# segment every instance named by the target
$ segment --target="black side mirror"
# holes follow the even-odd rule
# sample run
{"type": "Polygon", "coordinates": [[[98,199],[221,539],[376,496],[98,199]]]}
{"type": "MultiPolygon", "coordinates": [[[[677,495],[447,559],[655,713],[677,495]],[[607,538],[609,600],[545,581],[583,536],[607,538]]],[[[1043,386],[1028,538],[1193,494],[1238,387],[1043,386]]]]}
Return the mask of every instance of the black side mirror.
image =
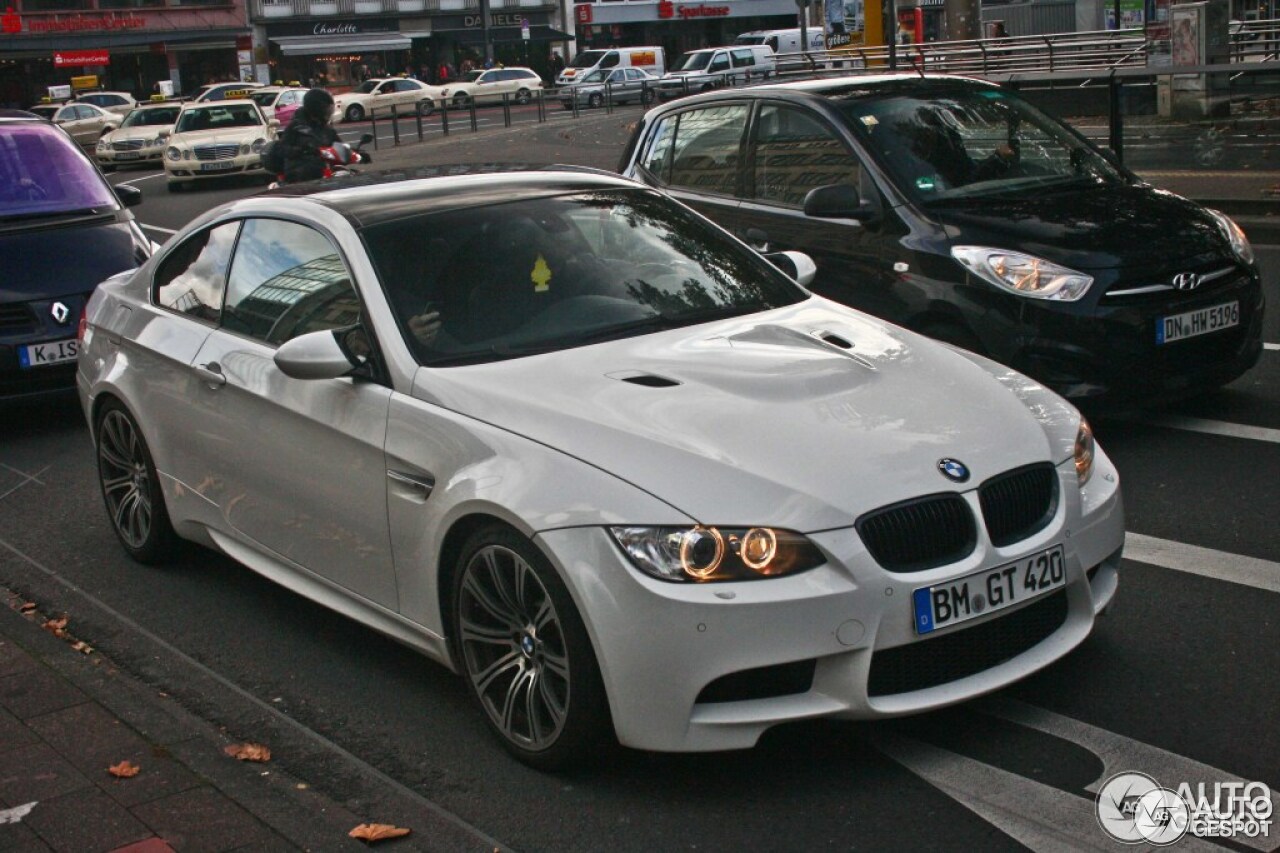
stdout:
{"type": "Polygon", "coordinates": [[[121,184],[114,187],[113,188],[122,205],[126,207],[131,207],[139,205],[143,199],[143,195],[142,190],[134,186],[121,184]]]}
{"type": "Polygon", "coordinates": [[[370,133],[364,133],[361,137],[359,143],[362,146],[370,143],[374,141],[374,136],[370,133]]]}
{"type": "Polygon", "coordinates": [[[849,184],[840,184],[818,187],[812,190],[804,197],[803,212],[808,216],[816,218],[845,218],[865,222],[875,218],[877,213],[873,206],[863,201],[857,187],[849,184]]]}

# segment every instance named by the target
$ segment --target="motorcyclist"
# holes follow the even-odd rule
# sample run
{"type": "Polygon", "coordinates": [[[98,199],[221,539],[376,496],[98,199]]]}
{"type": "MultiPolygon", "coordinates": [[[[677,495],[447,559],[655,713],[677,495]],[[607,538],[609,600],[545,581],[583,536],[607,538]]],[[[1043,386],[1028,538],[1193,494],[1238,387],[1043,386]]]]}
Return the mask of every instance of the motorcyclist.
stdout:
{"type": "Polygon", "coordinates": [[[289,183],[319,179],[324,176],[325,164],[319,150],[334,144],[340,138],[330,123],[334,110],[334,99],[326,90],[314,87],[304,95],[302,105],[297,111],[280,139],[284,150],[284,178],[289,183]]]}

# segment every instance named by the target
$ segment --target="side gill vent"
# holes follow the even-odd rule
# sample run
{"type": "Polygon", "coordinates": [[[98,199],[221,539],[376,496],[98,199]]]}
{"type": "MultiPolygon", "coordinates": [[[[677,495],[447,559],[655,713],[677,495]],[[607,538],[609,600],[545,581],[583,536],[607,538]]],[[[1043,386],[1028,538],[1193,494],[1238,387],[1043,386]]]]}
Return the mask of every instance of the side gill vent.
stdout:
{"type": "Polygon", "coordinates": [[[822,333],[820,336],[822,340],[826,342],[842,349],[853,349],[853,344],[847,340],[833,333],[822,333]]]}
{"type": "Polygon", "coordinates": [[[654,374],[636,372],[638,373],[622,373],[608,374],[611,378],[641,386],[655,388],[665,388],[678,386],[682,383],[672,379],[654,374]]]}

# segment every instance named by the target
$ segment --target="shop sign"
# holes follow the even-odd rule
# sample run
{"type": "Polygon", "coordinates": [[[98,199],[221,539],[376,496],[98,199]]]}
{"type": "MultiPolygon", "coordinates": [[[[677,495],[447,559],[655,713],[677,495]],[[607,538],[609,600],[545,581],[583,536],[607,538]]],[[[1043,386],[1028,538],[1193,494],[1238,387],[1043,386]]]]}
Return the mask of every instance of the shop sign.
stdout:
{"type": "MultiPolygon", "coordinates": [[[[483,17],[477,14],[468,14],[464,15],[434,16],[432,26],[433,32],[442,32],[462,30],[477,30],[482,28],[483,17]]],[[[525,20],[532,26],[544,25],[548,23],[548,13],[491,13],[489,25],[493,28],[521,28],[525,20]]],[[[579,13],[583,6],[575,6],[575,16],[579,13]]]]}
{"type": "MultiPolygon", "coordinates": [[[[328,36],[359,35],[397,31],[399,27],[399,19],[378,19],[366,21],[344,20],[317,22],[300,22],[288,24],[272,25],[267,28],[269,37],[308,36],[328,36]]],[[[243,47],[238,45],[238,49],[250,49],[243,47]]]]}
{"type": "Polygon", "coordinates": [[[66,67],[101,66],[109,64],[109,50],[68,50],[66,51],[55,51],[53,55],[53,61],[56,68],[66,67]]]}
{"type": "Polygon", "coordinates": [[[588,4],[575,5],[575,19],[578,24],[591,24],[593,20],[593,7],[588,4]]]}
{"type": "MultiPolygon", "coordinates": [[[[88,31],[103,32],[143,29],[146,25],[146,18],[130,14],[125,16],[56,18],[30,19],[27,23],[27,32],[32,33],[71,33],[88,31]]],[[[2,17],[3,22],[0,26],[6,33],[21,33],[21,19],[11,10],[2,17]]]]}
{"type": "Polygon", "coordinates": [[[657,9],[659,19],[670,19],[674,17],[685,19],[712,17],[728,17],[731,13],[731,6],[710,6],[705,4],[693,5],[681,5],[677,6],[669,0],[660,0],[657,9]]]}

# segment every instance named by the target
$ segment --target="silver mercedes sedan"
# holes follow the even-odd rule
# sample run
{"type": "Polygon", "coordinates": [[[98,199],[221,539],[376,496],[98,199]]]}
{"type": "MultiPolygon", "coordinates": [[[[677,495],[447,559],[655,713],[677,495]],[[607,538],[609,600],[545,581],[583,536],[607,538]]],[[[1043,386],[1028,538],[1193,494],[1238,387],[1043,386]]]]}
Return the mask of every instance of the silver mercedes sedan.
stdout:
{"type": "Polygon", "coordinates": [[[95,291],[82,324],[77,383],[95,443],[104,505],[124,550],[144,564],[173,559],[179,538],[214,548],[293,590],[416,648],[459,673],[495,735],[519,759],[546,769],[592,759],[604,743],[667,751],[749,748],[771,725],[819,717],[866,719],[927,711],[991,692],[1048,665],[1082,642],[1115,592],[1125,526],[1116,470],[1077,411],[1047,389],[995,363],[919,336],[807,292],[814,266],[803,254],[763,256],[667,196],[615,176],[572,168],[493,173],[460,168],[302,185],[221,206],[185,227],[139,270],[111,278],[95,291]]]}

